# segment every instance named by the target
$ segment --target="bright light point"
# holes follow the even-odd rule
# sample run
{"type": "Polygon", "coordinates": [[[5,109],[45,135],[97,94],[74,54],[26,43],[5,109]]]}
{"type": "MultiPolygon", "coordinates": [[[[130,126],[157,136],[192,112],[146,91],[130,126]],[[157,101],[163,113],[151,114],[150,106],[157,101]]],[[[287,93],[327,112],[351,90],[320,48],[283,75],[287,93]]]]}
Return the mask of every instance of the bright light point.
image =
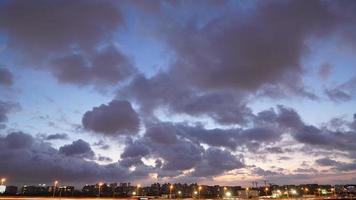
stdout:
{"type": "Polygon", "coordinates": [[[292,189],[291,192],[291,194],[296,195],[298,194],[296,190],[294,189],[292,189]]]}
{"type": "Polygon", "coordinates": [[[226,192],[225,195],[227,197],[231,197],[232,196],[231,192],[226,192]]]}

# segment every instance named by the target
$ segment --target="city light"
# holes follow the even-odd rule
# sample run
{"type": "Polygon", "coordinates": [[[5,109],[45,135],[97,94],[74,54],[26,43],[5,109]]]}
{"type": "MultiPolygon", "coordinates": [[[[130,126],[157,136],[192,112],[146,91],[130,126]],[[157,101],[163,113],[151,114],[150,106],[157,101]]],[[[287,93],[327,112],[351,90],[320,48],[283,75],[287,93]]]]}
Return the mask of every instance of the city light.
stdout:
{"type": "Polygon", "coordinates": [[[54,182],[53,191],[53,197],[55,197],[56,188],[59,182],[60,181],[55,180],[54,182]]]}
{"type": "Polygon", "coordinates": [[[291,189],[291,194],[293,195],[297,195],[298,194],[296,190],[295,189],[291,189]]]}
{"type": "Polygon", "coordinates": [[[172,191],[174,187],[172,184],[169,186],[169,197],[171,200],[172,196],[172,191]]]}
{"type": "Polygon", "coordinates": [[[98,186],[98,197],[102,196],[101,195],[101,188],[103,184],[104,183],[100,182],[98,184],[99,188],[98,186]]]}
{"type": "Polygon", "coordinates": [[[1,185],[4,185],[5,181],[6,183],[6,178],[1,178],[1,185]]]}
{"type": "Polygon", "coordinates": [[[229,191],[225,193],[226,198],[227,197],[231,197],[232,196],[231,191],[230,193],[229,191]]]}

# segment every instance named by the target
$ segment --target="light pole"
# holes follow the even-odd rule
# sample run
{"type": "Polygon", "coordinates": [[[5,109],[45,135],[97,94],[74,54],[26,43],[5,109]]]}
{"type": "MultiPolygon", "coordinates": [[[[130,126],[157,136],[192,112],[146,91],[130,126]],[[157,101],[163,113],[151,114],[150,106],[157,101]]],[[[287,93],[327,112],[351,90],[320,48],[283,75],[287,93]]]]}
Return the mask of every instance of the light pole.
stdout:
{"type": "Polygon", "coordinates": [[[199,186],[198,189],[198,197],[200,200],[201,189],[202,191],[202,186],[199,186]]]}
{"type": "Polygon", "coordinates": [[[196,197],[198,193],[199,192],[195,190],[193,193],[195,197],[196,197]]]}
{"type": "Polygon", "coordinates": [[[269,189],[267,186],[264,191],[265,191],[265,196],[267,196],[269,189]]]}
{"type": "Polygon", "coordinates": [[[336,196],[335,189],[336,188],[331,188],[331,192],[333,193],[333,196],[336,196]]]}
{"type": "Polygon", "coordinates": [[[171,200],[172,196],[172,191],[174,187],[175,186],[171,185],[169,187],[169,197],[171,200]]]}
{"type": "Polygon", "coordinates": [[[250,188],[246,187],[246,198],[249,198],[249,189],[250,188]]]}
{"type": "Polygon", "coordinates": [[[142,186],[139,184],[137,184],[136,188],[137,192],[136,190],[137,196],[139,196],[139,188],[142,186]]]}
{"type": "Polygon", "coordinates": [[[181,193],[180,189],[178,192],[178,196],[181,198],[182,191],[181,193]]]}
{"type": "Polygon", "coordinates": [[[56,180],[55,182],[54,180],[53,193],[53,197],[54,199],[55,195],[56,188],[59,182],[56,180]]]}
{"type": "Polygon", "coordinates": [[[4,184],[6,180],[6,178],[2,178],[1,181],[1,185],[5,185],[4,184]]]}
{"type": "Polygon", "coordinates": [[[103,184],[104,183],[100,182],[98,184],[99,189],[98,187],[98,196],[100,199],[101,193],[101,188],[103,184]]]}

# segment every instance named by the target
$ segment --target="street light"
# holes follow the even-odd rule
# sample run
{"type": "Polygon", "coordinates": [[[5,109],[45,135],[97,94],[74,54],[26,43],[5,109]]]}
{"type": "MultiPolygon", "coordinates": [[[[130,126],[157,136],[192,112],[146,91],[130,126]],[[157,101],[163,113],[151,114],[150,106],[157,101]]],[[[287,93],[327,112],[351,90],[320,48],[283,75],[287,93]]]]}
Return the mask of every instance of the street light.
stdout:
{"type": "Polygon", "coordinates": [[[199,191],[194,190],[196,191],[193,192],[194,196],[197,196],[198,192],[199,191]]]}
{"type": "Polygon", "coordinates": [[[6,178],[2,178],[1,181],[1,185],[5,185],[4,184],[6,180],[6,178]]]}
{"type": "Polygon", "coordinates": [[[56,188],[59,182],[56,180],[55,182],[54,180],[53,193],[53,197],[54,199],[55,195],[56,188]]]}
{"type": "Polygon", "coordinates": [[[179,190],[178,192],[178,196],[181,197],[182,192],[179,190]]]}
{"type": "Polygon", "coordinates": [[[199,186],[198,189],[198,198],[200,198],[200,194],[202,189],[202,186],[199,186]]]}
{"type": "Polygon", "coordinates": [[[336,188],[331,188],[331,192],[333,193],[333,196],[336,196],[335,189],[336,188]]]}
{"type": "Polygon", "coordinates": [[[172,191],[174,187],[172,184],[169,186],[169,197],[171,200],[172,196],[172,191]]]}
{"type": "Polygon", "coordinates": [[[249,188],[247,186],[245,192],[246,190],[246,197],[249,198],[249,188]]]}
{"type": "Polygon", "coordinates": [[[269,188],[267,186],[264,190],[265,192],[266,197],[269,190],[269,188]]]}
{"type": "Polygon", "coordinates": [[[136,188],[137,190],[137,194],[139,197],[139,188],[142,186],[139,184],[138,183],[136,188]]]}
{"type": "Polygon", "coordinates": [[[98,184],[98,195],[99,199],[101,195],[101,188],[103,184],[104,183],[100,182],[98,184]]]}
{"type": "Polygon", "coordinates": [[[230,193],[232,192],[228,191],[226,193],[225,191],[225,196],[229,198],[233,195],[230,193]]]}

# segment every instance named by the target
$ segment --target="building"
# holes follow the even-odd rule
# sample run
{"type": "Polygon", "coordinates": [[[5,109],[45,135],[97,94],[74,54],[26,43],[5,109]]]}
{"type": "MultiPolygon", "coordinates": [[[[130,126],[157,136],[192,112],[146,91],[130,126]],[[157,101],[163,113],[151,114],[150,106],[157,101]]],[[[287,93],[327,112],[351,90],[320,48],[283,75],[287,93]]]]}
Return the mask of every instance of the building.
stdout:
{"type": "Polygon", "coordinates": [[[16,195],[18,192],[18,187],[16,186],[6,186],[5,193],[3,194],[8,195],[16,195]]]}

